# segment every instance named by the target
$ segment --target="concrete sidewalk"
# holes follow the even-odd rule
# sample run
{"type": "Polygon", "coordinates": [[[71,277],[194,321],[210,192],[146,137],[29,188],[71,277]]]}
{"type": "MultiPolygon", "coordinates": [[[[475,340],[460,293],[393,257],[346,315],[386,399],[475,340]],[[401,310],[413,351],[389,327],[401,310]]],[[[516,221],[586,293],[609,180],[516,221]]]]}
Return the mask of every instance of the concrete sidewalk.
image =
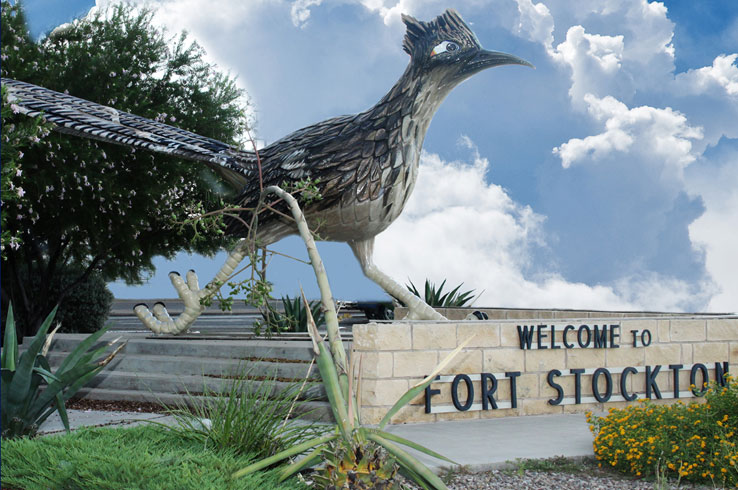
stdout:
{"type": "MultiPolygon", "coordinates": [[[[593,439],[583,414],[559,414],[434,423],[430,424],[410,424],[389,426],[388,431],[429,448],[474,471],[502,468],[518,459],[542,459],[558,456],[580,458],[593,456],[593,439]]],[[[87,426],[130,426],[151,421],[173,423],[173,418],[160,414],[136,412],[108,412],[102,411],[68,410],[71,429],[87,426]]],[[[44,434],[57,434],[65,432],[56,412],[41,427],[40,432],[44,434]]],[[[411,450],[417,457],[435,471],[450,465],[424,454],[411,450]]]]}

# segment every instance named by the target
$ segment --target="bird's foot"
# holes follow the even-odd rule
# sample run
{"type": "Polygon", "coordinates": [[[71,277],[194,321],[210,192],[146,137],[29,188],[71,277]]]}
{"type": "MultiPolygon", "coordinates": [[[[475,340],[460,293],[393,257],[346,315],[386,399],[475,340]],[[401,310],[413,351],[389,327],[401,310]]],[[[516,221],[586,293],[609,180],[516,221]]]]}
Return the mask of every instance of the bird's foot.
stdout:
{"type": "Polygon", "coordinates": [[[205,308],[201,303],[201,300],[212,293],[208,287],[200,290],[196,273],[191,269],[186,276],[186,283],[178,272],[170,272],[169,277],[174,287],[184,304],[184,311],[174,319],[169,314],[163,303],[157,302],[150,311],[146,304],[139,304],[134,307],[135,313],[145,326],[155,333],[159,334],[164,333],[177,335],[187,331],[205,308]]]}
{"type": "Polygon", "coordinates": [[[406,317],[407,320],[447,320],[447,318],[442,315],[423,301],[418,298],[413,304],[408,304],[408,314],[406,317]]]}

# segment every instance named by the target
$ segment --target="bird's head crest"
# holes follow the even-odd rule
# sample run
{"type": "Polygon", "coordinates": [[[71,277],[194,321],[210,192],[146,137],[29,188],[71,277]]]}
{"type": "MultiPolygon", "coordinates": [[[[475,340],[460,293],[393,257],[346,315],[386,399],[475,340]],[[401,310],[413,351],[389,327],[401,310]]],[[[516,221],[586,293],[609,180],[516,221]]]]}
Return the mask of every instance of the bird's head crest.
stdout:
{"type": "Polygon", "coordinates": [[[440,42],[448,40],[454,41],[463,46],[480,46],[479,42],[473,32],[456,11],[452,9],[448,9],[435,19],[427,22],[420,21],[411,16],[403,14],[401,19],[406,26],[406,32],[403,43],[403,49],[414,59],[422,59],[430,55],[430,50],[440,42]]]}

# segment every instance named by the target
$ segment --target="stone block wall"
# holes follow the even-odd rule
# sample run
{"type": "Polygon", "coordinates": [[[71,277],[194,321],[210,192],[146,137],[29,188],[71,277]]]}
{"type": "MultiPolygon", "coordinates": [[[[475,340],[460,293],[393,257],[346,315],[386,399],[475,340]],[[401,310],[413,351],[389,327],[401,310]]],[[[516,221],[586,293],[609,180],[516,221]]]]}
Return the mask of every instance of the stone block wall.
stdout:
{"type": "Polygon", "coordinates": [[[361,409],[364,423],[377,423],[400,396],[430,373],[456,346],[473,336],[473,340],[440,375],[439,379],[393,418],[392,423],[423,422],[571,412],[600,411],[635,403],[626,399],[652,398],[656,403],[672,403],[676,396],[685,401],[695,398],[689,384],[702,385],[706,373],[708,382],[720,378],[726,369],[733,373],[738,372],[738,316],[693,316],[617,317],[555,319],[553,315],[529,320],[447,321],[443,322],[403,321],[357,325],[353,327],[353,355],[362,355],[361,409]],[[528,334],[530,343],[521,338],[521,331],[528,334]],[[599,346],[595,347],[595,331],[599,333],[599,346]]]}

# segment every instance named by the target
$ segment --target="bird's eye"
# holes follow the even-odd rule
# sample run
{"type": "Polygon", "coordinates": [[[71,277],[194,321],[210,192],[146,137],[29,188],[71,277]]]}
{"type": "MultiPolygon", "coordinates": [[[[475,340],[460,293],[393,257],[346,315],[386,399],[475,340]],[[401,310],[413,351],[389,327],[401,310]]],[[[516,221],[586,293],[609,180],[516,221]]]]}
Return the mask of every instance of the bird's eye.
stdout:
{"type": "Polygon", "coordinates": [[[434,48],[431,53],[431,57],[447,52],[453,52],[459,50],[459,45],[451,41],[443,41],[434,48]]]}

